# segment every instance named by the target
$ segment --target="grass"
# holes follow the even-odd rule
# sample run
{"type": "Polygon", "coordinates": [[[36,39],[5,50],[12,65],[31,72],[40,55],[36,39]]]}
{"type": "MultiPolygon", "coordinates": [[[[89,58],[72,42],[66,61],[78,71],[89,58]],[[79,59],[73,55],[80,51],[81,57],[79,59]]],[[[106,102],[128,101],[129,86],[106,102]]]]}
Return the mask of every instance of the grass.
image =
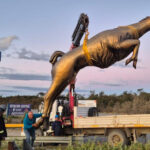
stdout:
{"type": "Polygon", "coordinates": [[[10,116],[6,117],[6,115],[4,115],[5,121],[5,123],[22,123],[23,121],[23,116],[22,115],[18,116],[10,116]]]}
{"type": "MultiPolygon", "coordinates": [[[[133,144],[129,146],[123,146],[119,145],[114,147],[108,144],[109,143],[105,143],[101,144],[102,143],[87,142],[89,143],[77,144],[66,146],[60,146],[62,145],[56,146],[51,146],[37,147],[36,145],[35,150],[150,150],[150,143],[145,144],[137,143],[133,144]]],[[[7,148],[6,144],[5,146],[1,147],[0,150],[6,150],[7,148]]],[[[18,143],[16,143],[20,149],[18,150],[22,150],[21,145],[18,145],[18,143]]]]}
{"type": "MultiPolygon", "coordinates": [[[[66,146],[66,150],[150,150],[150,143],[144,144],[139,143],[133,144],[129,146],[121,146],[121,145],[114,147],[106,143],[102,144],[91,143],[89,142],[90,143],[81,144],[71,145],[67,147],[66,146]]],[[[59,147],[58,146],[57,150],[63,150],[63,148],[59,147]]]]}
{"type": "Polygon", "coordinates": [[[150,143],[144,144],[139,143],[133,144],[129,146],[123,146],[119,145],[115,147],[112,146],[107,143],[102,143],[104,144],[96,143],[98,144],[91,142],[87,142],[89,143],[78,144],[66,146],[60,146],[62,145],[56,146],[40,147],[35,147],[35,150],[150,150],[150,143]]]}

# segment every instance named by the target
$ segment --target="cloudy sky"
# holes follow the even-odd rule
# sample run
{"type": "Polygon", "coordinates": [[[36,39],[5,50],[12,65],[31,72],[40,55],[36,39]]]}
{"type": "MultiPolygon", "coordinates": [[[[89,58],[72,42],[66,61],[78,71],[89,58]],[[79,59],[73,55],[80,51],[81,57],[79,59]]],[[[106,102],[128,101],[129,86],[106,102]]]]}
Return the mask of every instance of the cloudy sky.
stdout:
{"type": "MultiPolygon", "coordinates": [[[[0,96],[17,95],[34,95],[40,92],[46,92],[50,86],[51,80],[51,65],[48,60],[51,54],[56,50],[68,51],[71,44],[71,36],[77,22],[78,18],[81,13],[86,13],[89,17],[90,21],[89,28],[90,33],[89,38],[102,31],[122,25],[126,25],[137,22],[147,16],[150,16],[150,0],[112,0],[81,0],[25,0],[0,0],[0,50],[2,53],[2,59],[0,63],[0,96]]],[[[142,88],[146,91],[150,92],[150,40],[150,32],[142,36],[139,54],[139,59],[136,71],[132,66],[132,62],[129,66],[125,66],[125,60],[119,62],[107,69],[101,69],[94,67],[88,67],[80,71],[77,77],[76,87],[76,91],[81,94],[87,95],[91,89],[97,91],[95,92],[103,91],[109,94],[115,93],[119,94],[126,90],[136,92],[137,89],[142,88]]]]}

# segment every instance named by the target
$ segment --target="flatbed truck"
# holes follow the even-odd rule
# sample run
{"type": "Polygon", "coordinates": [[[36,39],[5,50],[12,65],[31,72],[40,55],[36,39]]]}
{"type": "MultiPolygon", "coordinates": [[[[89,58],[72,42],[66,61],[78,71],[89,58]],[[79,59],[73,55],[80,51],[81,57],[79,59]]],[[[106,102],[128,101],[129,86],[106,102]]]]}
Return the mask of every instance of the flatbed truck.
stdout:
{"type": "MultiPolygon", "coordinates": [[[[79,115],[79,109],[78,102],[75,97],[75,81],[74,81],[70,83],[69,94],[69,105],[70,115],[66,117],[67,116],[62,117],[65,118],[61,120],[63,124],[64,134],[67,135],[103,135],[108,136],[108,142],[113,145],[120,143],[124,144],[128,144],[132,141],[136,142],[137,137],[150,133],[150,114],[124,115],[114,115],[110,114],[98,116],[96,112],[91,116],[86,115],[86,116],[79,115]]],[[[74,48],[79,46],[80,45],[80,41],[84,33],[88,30],[89,20],[88,16],[84,14],[81,14],[79,18],[78,22],[72,36],[72,42],[71,49],[69,50],[74,50],[74,48]]],[[[86,106],[85,109],[87,109],[86,106]]]]}
{"type": "MultiPolygon", "coordinates": [[[[85,106],[74,106],[73,111],[73,122],[70,118],[62,120],[63,126],[64,135],[83,136],[97,136],[101,135],[106,136],[109,144],[114,145],[119,144],[117,143],[124,144],[128,144],[132,142],[136,142],[138,137],[142,136],[146,138],[146,134],[150,134],[150,114],[128,114],[130,115],[124,114],[117,114],[97,113],[91,113],[94,114],[90,117],[88,113],[91,108],[94,110],[96,109],[95,102],[97,101],[95,100],[79,100],[84,102],[85,106]],[[81,113],[81,109],[82,107],[82,111],[81,113]],[[88,105],[86,104],[89,103],[88,105]]],[[[53,119],[51,117],[51,123],[49,124],[52,124],[54,120],[55,114],[57,111],[57,106],[55,102],[53,109],[51,109],[55,112],[50,112],[53,114],[53,119]]],[[[49,131],[52,132],[52,131],[53,130],[49,131]]]]}
{"type": "MultiPolygon", "coordinates": [[[[91,116],[86,116],[78,115],[79,108],[77,104],[78,103],[75,97],[75,81],[70,82],[69,93],[69,112],[70,110],[69,116],[65,116],[65,114],[61,119],[61,120],[63,124],[64,134],[67,135],[103,135],[108,136],[108,142],[113,145],[120,143],[123,144],[127,144],[131,142],[132,141],[136,142],[137,137],[150,133],[150,114],[124,115],[105,115],[97,116],[96,110],[95,113],[91,116]]],[[[72,36],[72,44],[70,50],[74,50],[74,48],[79,46],[80,45],[80,41],[84,33],[88,31],[89,19],[87,15],[83,14],[81,14],[79,18],[78,22],[72,36]]],[[[52,110],[52,116],[54,116],[56,112],[57,107],[54,114],[52,110]]],[[[50,120],[54,120],[54,118],[50,120]]]]}
{"type": "Polygon", "coordinates": [[[136,142],[137,138],[144,135],[146,138],[146,134],[150,134],[150,114],[140,114],[120,115],[105,115],[89,117],[81,117],[77,116],[77,107],[74,107],[74,125],[73,123],[74,132],[73,134],[93,135],[104,135],[108,137],[108,143],[112,144],[113,145],[120,143],[123,144],[128,144],[132,142],[136,142]]]}

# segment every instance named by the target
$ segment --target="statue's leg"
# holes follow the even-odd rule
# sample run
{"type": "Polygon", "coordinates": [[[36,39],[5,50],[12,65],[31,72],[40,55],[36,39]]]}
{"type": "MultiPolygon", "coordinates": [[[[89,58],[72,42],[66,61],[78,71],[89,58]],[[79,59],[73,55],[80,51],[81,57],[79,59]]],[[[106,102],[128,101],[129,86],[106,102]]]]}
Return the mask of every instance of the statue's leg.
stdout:
{"type": "Polygon", "coordinates": [[[43,123],[43,129],[46,130],[49,128],[49,116],[52,109],[53,102],[54,102],[57,97],[64,89],[68,84],[67,80],[66,80],[62,78],[60,79],[59,77],[55,77],[53,80],[52,84],[45,96],[44,99],[44,109],[42,117],[44,122],[43,123]]]}
{"type": "Polygon", "coordinates": [[[132,54],[133,62],[133,67],[136,68],[136,66],[138,58],[138,54],[140,43],[135,47],[135,49],[133,51],[133,56],[132,54]]]}
{"type": "Polygon", "coordinates": [[[52,83],[51,86],[48,91],[44,97],[44,108],[42,116],[42,118],[40,118],[40,121],[39,119],[37,123],[39,127],[44,121],[44,128],[47,129],[48,129],[49,125],[48,126],[49,122],[49,114],[48,110],[51,111],[49,110],[51,107],[51,103],[53,102],[54,96],[55,94],[56,96],[55,91],[56,88],[57,90],[56,83],[54,81],[55,81],[54,79],[52,83]]]}
{"type": "Polygon", "coordinates": [[[136,39],[129,39],[127,40],[126,40],[122,42],[115,43],[109,44],[109,46],[117,50],[124,49],[128,49],[133,47],[134,46],[135,46],[140,43],[140,41],[136,39]]]}
{"type": "Polygon", "coordinates": [[[140,43],[139,39],[138,41],[139,41],[135,47],[134,47],[132,56],[128,59],[126,61],[126,65],[130,63],[132,60],[133,62],[133,67],[136,69],[137,60],[138,54],[140,43]]]}
{"type": "Polygon", "coordinates": [[[44,109],[42,117],[49,117],[50,109],[52,107],[53,101],[54,101],[56,96],[60,94],[57,92],[61,90],[58,89],[61,88],[61,83],[63,82],[59,83],[59,80],[57,80],[54,78],[52,82],[51,86],[48,91],[44,97],[44,109]]]}
{"type": "Polygon", "coordinates": [[[126,40],[122,42],[118,43],[113,43],[112,45],[110,44],[111,47],[117,50],[121,50],[122,49],[127,50],[133,47],[135,47],[133,49],[133,53],[132,57],[126,60],[126,65],[130,63],[132,60],[133,62],[133,67],[136,68],[137,59],[138,51],[140,43],[140,41],[136,39],[128,39],[130,40],[126,40]]]}
{"type": "MultiPolygon", "coordinates": [[[[70,82],[69,81],[69,77],[68,75],[66,81],[65,79],[61,81],[59,80],[56,81],[55,79],[55,82],[60,84],[57,85],[57,88],[56,86],[53,93],[52,91],[53,97],[49,102],[49,105],[47,109],[46,108],[45,113],[46,115],[46,112],[48,117],[52,109],[53,104],[57,97],[66,87],[70,82]],[[56,95],[54,95],[55,92],[56,95]]],[[[50,93],[51,95],[51,90],[50,92],[51,88],[50,88],[45,97],[45,101],[47,101],[49,98],[50,93]]],[[[72,80],[75,80],[75,77],[77,76],[73,76],[72,80]]],[[[47,107],[48,104],[45,104],[44,108],[47,107]]]]}

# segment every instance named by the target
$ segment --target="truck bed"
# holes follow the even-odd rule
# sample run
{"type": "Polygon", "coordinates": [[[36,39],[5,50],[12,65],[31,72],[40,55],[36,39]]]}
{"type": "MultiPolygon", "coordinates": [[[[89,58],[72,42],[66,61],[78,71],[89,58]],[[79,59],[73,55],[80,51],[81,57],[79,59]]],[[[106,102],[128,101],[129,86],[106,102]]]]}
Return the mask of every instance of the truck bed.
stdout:
{"type": "Polygon", "coordinates": [[[131,128],[141,128],[145,127],[146,128],[150,127],[150,114],[145,114],[127,115],[108,115],[92,117],[78,117],[76,112],[76,108],[74,108],[74,113],[75,111],[74,118],[74,128],[122,128],[126,127],[131,128]]]}

